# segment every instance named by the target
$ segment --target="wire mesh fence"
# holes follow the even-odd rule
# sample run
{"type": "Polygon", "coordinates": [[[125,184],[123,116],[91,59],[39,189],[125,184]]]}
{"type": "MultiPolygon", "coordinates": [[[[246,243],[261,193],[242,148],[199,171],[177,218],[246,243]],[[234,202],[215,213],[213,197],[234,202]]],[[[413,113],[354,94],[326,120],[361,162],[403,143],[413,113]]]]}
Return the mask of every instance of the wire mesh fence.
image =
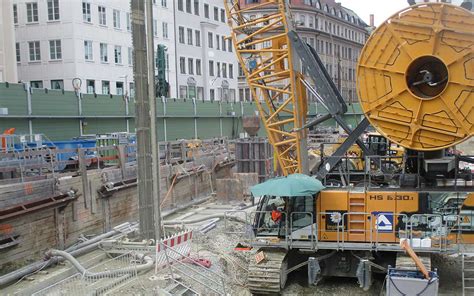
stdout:
{"type": "Polygon", "coordinates": [[[77,273],[65,279],[47,287],[31,295],[40,296],[46,295],[50,296],[71,295],[73,296],[78,295],[105,295],[114,288],[120,285],[126,281],[134,280],[138,277],[138,273],[135,267],[141,263],[136,257],[135,252],[129,252],[99,263],[90,268],[88,274],[77,273]],[[128,272],[119,271],[124,268],[128,268],[128,272]],[[107,274],[101,273],[108,270],[107,274]]]}

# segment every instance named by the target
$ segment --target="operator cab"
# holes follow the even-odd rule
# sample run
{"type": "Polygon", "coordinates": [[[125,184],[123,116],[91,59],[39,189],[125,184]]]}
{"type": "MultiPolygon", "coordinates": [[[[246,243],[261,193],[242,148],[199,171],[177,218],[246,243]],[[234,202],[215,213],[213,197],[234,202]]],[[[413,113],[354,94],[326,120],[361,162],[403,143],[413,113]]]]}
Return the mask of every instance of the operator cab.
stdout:
{"type": "MultiPolygon", "coordinates": [[[[306,197],[296,196],[263,196],[260,201],[254,222],[253,230],[256,237],[267,236],[284,238],[286,234],[291,234],[292,239],[307,238],[311,235],[311,225],[316,223],[316,203],[317,197],[315,195],[306,197]]],[[[315,231],[315,226],[312,230],[315,231]]]]}

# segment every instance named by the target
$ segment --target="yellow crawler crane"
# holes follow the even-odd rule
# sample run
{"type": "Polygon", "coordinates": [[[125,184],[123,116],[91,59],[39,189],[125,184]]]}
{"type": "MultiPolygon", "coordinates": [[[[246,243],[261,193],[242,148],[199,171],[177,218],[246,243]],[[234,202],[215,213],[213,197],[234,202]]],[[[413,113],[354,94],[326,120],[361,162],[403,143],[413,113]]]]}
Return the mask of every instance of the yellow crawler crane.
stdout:
{"type": "MultiPolygon", "coordinates": [[[[433,171],[437,177],[441,171],[458,164],[459,159],[447,158],[440,150],[456,144],[472,136],[474,119],[474,35],[470,29],[474,26],[474,15],[465,9],[444,3],[425,3],[412,6],[392,16],[374,32],[361,53],[357,74],[357,88],[365,119],[352,131],[341,117],[348,109],[314,49],[304,43],[293,29],[287,0],[261,0],[257,3],[238,0],[226,0],[225,5],[236,52],[278,160],[283,175],[307,173],[306,128],[333,117],[349,136],[321,166],[315,177],[322,179],[340,163],[341,159],[356,142],[366,158],[372,155],[360,138],[370,123],[385,137],[407,149],[426,153],[418,155],[426,172],[433,171]],[[313,94],[329,113],[306,123],[306,91],[313,94]],[[264,10],[266,14],[254,14],[251,10],[264,10]],[[434,159],[427,159],[430,153],[436,154],[434,159]]],[[[456,251],[459,242],[474,242],[473,228],[474,212],[471,208],[474,186],[457,188],[458,179],[454,179],[454,186],[446,189],[428,187],[350,188],[327,189],[309,196],[278,196],[266,194],[262,196],[254,216],[252,245],[259,250],[259,260],[250,263],[248,285],[253,293],[279,293],[285,286],[288,273],[308,264],[308,281],[314,285],[323,276],[357,277],[362,288],[370,289],[372,272],[386,272],[388,266],[396,266],[400,252],[400,241],[409,240],[414,251],[426,254],[456,251]],[[281,214],[272,215],[275,210],[281,214]]],[[[466,156],[463,161],[473,163],[472,159],[466,156]]]]}

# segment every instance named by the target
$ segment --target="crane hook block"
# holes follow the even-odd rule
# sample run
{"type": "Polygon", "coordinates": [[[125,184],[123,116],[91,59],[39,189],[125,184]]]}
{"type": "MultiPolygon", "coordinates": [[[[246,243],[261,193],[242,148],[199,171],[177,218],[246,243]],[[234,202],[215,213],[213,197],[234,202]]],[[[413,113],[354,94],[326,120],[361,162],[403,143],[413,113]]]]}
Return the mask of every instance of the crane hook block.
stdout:
{"type": "Polygon", "coordinates": [[[432,151],[450,147],[469,138],[474,132],[474,13],[459,7],[445,3],[423,3],[408,8],[394,15],[377,28],[370,37],[361,53],[357,67],[357,90],[362,109],[372,125],[384,136],[406,148],[421,151],[432,151]]]}

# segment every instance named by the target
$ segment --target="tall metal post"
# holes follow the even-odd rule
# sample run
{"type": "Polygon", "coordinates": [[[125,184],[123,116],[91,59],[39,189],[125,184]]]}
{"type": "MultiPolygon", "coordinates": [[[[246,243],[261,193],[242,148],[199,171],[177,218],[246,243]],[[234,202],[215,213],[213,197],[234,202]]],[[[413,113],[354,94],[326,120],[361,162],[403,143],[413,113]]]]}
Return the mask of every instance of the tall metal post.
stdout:
{"type": "Polygon", "coordinates": [[[147,64],[146,29],[145,24],[145,4],[144,0],[131,0],[132,24],[132,39],[134,51],[134,79],[136,87],[136,117],[135,117],[137,136],[138,187],[139,216],[140,228],[140,233],[143,238],[148,239],[154,238],[154,211],[152,169],[151,141],[150,128],[151,130],[147,75],[148,77],[147,64]]]}
{"type": "Polygon", "coordinates": [[[159,145],[157,136],[156,119],[156,110],[155,73],[154,44],[153,19],[153,5],[152,0],[146,0],[146,14],[147,36],[148,69],[148,90],[151,125],[151,143],[152,169],[153,191],[154,217],[154,232],[155,238],[158,242],[161,237],[161,221],[160,198],[160,172],[159,145]]]}

